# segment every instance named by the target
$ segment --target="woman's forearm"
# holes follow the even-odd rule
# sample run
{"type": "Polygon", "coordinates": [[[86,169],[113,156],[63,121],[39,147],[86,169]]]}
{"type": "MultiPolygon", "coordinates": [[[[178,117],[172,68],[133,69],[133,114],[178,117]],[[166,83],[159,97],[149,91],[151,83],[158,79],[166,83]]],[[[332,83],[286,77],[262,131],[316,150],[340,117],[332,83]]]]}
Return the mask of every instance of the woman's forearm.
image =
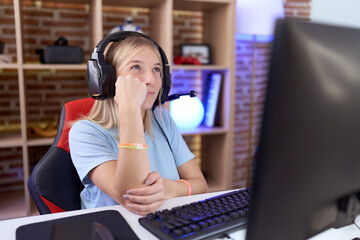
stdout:
{"type": "MultiPolygon", "coordinates": [[[[114,181],[115,190],[122,195],[126,193],[128,189],[141,187],[145,185],[144,181],[150,172],[150,164],[147,150],[119,148],[117,163],[114,181]]],[[[145,144],[144,128],[141,110],[133,110],[119,113],[119,122],[120,126],[119,131],[119,143],[132,143],[145,144]]]]}
{"type": "MultiPolygon", "coordinates": [[[[188,195],[189,191],[187,184],[181,181],[175,181],[167,179],[164,179],[165,190],[166,198],[167,199],[175,197],[186,196],[188,195]]],[[[183,179],[185,180],[190,184],[191,190],[191,194],[193,195],[198,194],[210,192],[209,191],[206,181],[202,178],[190,178],[188,179],[183,179]]]]}

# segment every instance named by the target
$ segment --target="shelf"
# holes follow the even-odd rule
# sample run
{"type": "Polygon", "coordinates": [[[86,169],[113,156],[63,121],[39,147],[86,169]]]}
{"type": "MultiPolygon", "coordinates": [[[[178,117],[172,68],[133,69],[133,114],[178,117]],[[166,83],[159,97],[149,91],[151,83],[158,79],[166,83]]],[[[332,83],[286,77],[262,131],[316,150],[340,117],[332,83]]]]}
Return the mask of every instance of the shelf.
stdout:
{"type": "Polygon", "coordinates": [[[52,145],[52,144],[54,140],[54,138],[35,138],[33,139],[28,139],[27,144],[27,145],[32,147],[35,146],[43,146],[52,145]]]}
{"type": "Polygon", "coordinates": [[[23,67],[24,69],[29,70],[47,70],[51,69],[58,70],[85,70],[87,69],[87,65],[85,64],[24,64],[23,67]]]}
{"type": "Polygon", "coordinates": [[[235,0],[199,0],[195,1],[191,0],[174,0],[174,10],[191,11],[209,11],[217,9],[221,6],[231,3],[235,3],[235,0]]]}
{"type": "MultiPolygon", "coordinates": [[[[165,1],[163,0],[135,0],[137,1],[131,0],[122,0],[121,2],[121,6],[127,7],[144,8],[151,8],[165,1]]],[[[117,0],[103,0],[103,5],[112,5],[116,6],[119,5],[119,1],[117,0]]]]}
{"type": "Polygon", "coordinates": [[[80,3],[84,4],[87,4],[91,1],[87,0],[48,0],[47,2],[62,3],[67,3],[82,4],[80,3]]]}
{"type": "Polygon", "coordinates": [[[0,69],[17,69],[19,65],[15,63],[16,64],[0,64],[0,69]]]}
{"type": "MultiPolygon", "coordinates": [[[[19,131],[11,131],[7,132],[0,132],[0,148],[19,147],[23,146],[22,145],[21,132],[19,131]]],[[[27,146],[45,146],[53,144],[54,138],[35,138],[33,139],[28,139],[27,144],[27,146]]]]}
{"type": "MultiPolygon", "coordinates": [[[[120,3],[122,7],[135,7],[148,8],[158,4],[162,2],[164,2],[164,0],[122,0],[120,3]]],[[[88,0],[49,0],[48,2],[67,3],[84,4],[88,4],[92,1],[88,0]]],[[[120,1],[116,0],[102,0],[103,5],[114,5],[118,6],[120,1]]]]}
{"type": "Polygon", "coordinates": [[[227,69],[230,67],[223,65],[173,65],[172,68],[174,70],[222,70],[227,69]]]}
{"type": "Polygon", "coordinates": [[[212,135],[223,134],[227,132],[228,130],[223,127],[215,127],[211,128],[203,126],[200,126],[194,129],[179,129],[182,135],[185,136],[198,135],[196,134],[207,135],[212,135]]]}
{"type": "Polygon", "coordinates": [[[23,146],[22,145],[21,131],[7,131],[5,132],[0,132],[0,148],[19,147],[23,146]]]}

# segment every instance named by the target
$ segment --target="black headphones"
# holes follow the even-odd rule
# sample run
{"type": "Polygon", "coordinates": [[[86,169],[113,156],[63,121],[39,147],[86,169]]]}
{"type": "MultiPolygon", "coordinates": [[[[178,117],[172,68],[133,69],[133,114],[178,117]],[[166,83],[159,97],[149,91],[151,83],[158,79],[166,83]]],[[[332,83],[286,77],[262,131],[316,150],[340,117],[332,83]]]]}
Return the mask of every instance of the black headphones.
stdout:
{"type": "MultiPolygon", "coordinates": [[[[101,40],[97,45],[91,55],[91,59],[87,62],[87,81],[90,94],[92,98],[104,100],[105,99],[114,97],[115,95],[116,70],[112,64],[108,62],[105,62],[104,54],[103,54],[106,47],[110,42],[118,42],[123,40],[129,37],[142,37],[148,39],[153,42],[159,51],[162,63],[163,68],[162,83],[162,90],[158,93],[161,94],[161,104],[165,103],[168,99],[168,95],[170,91],[172,84],[170,68],[167,58],[164,52],[160,46],[152,39],[146,35],[138,32],[128,31],[124,31],[120,32],[117,32],[110,34],[101,40]]],[[[155,100],[153,108],[160,103],[155,100]]]]}

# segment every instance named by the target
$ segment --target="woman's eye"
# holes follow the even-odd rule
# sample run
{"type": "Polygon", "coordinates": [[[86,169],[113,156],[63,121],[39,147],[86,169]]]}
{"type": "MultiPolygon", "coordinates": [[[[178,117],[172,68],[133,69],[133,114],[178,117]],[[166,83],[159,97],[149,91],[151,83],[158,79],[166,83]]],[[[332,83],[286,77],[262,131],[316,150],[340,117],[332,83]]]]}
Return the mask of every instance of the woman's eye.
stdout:
{"type": "Polygon", "coordinates": [[[131,69],[140,70],[142,68],[138,65],[135,65],[131,67],[131,69]]]}
{"type": "Polygon", "coordinates": [[[160,68],[156,67],[156,69],[155,67],[153,71],[156,72],[160,72],[162,70],[160,68]]]}

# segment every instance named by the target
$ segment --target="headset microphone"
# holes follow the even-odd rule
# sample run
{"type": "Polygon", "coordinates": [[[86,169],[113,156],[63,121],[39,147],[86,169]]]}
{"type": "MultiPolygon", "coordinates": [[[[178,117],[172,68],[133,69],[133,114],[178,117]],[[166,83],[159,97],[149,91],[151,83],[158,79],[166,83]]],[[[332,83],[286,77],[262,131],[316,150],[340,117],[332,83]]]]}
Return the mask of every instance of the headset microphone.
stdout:
{"type": "Polygon", "coordinates": [[[192,97],[196,97],[197,96],[197,92],[192,90],[190,92],[186,93],[179,93],[168,96],[168,99],[167,97],[166,101],[170,101],[178,99],[182,96],[190,95],[188,96],[192,97]]]}

